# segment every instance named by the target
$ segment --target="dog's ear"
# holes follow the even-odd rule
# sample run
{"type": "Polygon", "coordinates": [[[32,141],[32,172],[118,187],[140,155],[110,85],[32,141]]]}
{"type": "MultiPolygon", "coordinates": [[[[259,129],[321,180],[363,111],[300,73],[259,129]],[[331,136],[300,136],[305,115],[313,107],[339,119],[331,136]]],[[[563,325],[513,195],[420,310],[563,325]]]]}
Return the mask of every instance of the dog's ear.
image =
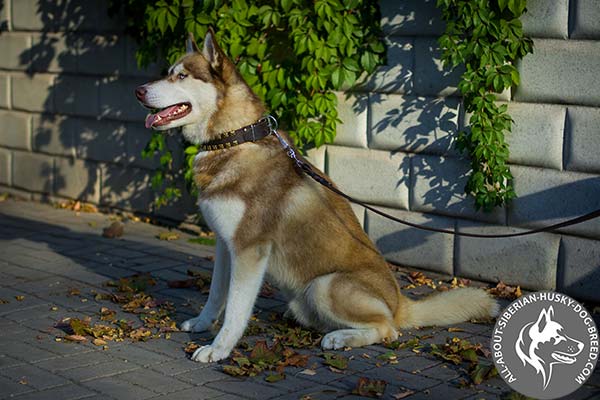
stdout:
{"type": "Polygon", "coordinates": [[[554,313],[553,307],[551,306],[547,309],[542,309],[537,321],[536,320],[535,326],[537,326],[538,332],[542,332],[548,323],[550,322],[552,317],[554,313]]]}
{"type": "Polygon", "coordinates": [[[186,53],[190,54],[191,53],[195,53],[200,51],[197,44],[196,44],[193,33],[189,32],[189,34],[188,38],[186,42],[186,53]]]}
{"type": "Polygon", "coordinates": [[[215,40],[215,35],[212,29],[213,28],[209,28],[204,40],[202,53],[213,69],[218,70],[222,64],[224,55],[221,49],[218,45],[215,40]]]}

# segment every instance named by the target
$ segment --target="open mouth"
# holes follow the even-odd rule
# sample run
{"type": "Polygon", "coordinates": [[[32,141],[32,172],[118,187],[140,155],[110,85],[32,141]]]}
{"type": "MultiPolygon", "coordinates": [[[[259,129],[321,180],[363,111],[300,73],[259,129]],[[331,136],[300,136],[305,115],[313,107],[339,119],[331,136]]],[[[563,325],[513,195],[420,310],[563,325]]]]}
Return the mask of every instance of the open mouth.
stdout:
{"type": "Polygon", "coordinates": [[[552,357],[556,360],[562,363],[568,364],[572,364],[576,362],[576,359],[565,354],[566,353],[558,352],[552,352],[552,357]]]}
{"type": "Polygon", "coordinates": [[[172,121],[182,118],[187,115],[191,112],[191,103],[186,102],[173,105],[157,110],[155,110],[146,117],[145,123],[145,127],[148,128],[166,125],[172,121]]]}

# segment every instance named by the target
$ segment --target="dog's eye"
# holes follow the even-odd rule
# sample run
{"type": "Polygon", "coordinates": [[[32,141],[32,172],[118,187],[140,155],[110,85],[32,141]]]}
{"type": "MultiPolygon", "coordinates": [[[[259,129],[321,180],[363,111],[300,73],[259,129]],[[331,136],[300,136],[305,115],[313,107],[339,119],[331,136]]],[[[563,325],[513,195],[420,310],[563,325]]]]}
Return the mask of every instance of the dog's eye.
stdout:
{"type": "Polygon", "coordinates": [[[188,75],[184,73],[179,73],[178,75],[178,79],[182,80],[186,78],[188,75]]]}

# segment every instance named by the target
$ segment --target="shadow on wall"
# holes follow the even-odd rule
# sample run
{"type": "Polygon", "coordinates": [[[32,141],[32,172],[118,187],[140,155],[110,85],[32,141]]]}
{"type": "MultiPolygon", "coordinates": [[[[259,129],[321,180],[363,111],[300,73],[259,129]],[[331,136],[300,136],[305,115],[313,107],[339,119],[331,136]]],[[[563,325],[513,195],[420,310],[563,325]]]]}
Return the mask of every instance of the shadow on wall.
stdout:
{"type": "MultiPolygon", "coordinates": [[[[456,88],[462,70],[451,72],[441,68],[440,53],[437,47],[437,39],[446,27],[433,0],[410,0],[406,1],[381,1],[382,29],[387,36],[388,52],[387,65],[383,66],[360,86],[359,90],[371,91],[368,102],[361,97],[352,104],[355,113],[364,112],[369,106],[368,148],[410,154],[410,162],[407,157],[398,167],[401,177],[396,184],[415,194],[411,200],[411,209],[454,215],[464,213],[473,218],[473,201],[464,195],[464,187],[469,169],[467,160],[460,158],[454,147],[460,120],[459,110],[460,102],[456,88]]],[[[384,235],[377,242],[378,248],[390,253],[417,248],[427,244],[433,233],[408,229],[384,235]]],[[[433,219],[426,216],[420,223],[437,225],[433,219]]]]}
{"type": "MultiPolygon", "coordinates": [[[[43,192],[143,212],[153,212],[176,219],[182,219],[186,212],[195,213],[192,198],[187,197],[173,206],[156,210],[153,201],[155,193],[150,187],[151,170],[159,167],[158,158],[144,160],[140,155],[151,133],[143,127],[145,112],[133,95],[135,87],[159,75],[159,67],[153,66],[147,71],[138,71],[135,62],[135,48],[123,34],[120,16],[108,17],[106,1],[96,0],[83,2],[67,1],[38,0],[36,13],[43,26],[41,33],[34,34],[31,47],[20,54],[20,63],[26,66],[26,73],[33,81],[46,79],[48,95],[38,109],[32,104],[31,110],[43,112],[40,116],[34,116],[32,146],[34,151],[62,156],[55,158],[54,165],[47,167],[53,171],[54,180],[48,180],[43,192]]],[[[178,139],[170,138],[166,141],[171,149],[180,148],[181,144],[178,139]]]]}

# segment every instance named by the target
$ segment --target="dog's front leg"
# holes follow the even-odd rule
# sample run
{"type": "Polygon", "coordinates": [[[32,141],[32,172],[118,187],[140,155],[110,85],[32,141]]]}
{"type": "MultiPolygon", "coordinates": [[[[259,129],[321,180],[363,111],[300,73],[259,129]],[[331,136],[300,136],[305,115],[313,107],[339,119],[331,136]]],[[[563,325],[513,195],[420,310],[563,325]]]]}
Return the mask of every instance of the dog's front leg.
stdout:
{"type": "Polygon", "coordinates": [[[182,331],[196,332],[202,332],[211,329],[223,313],[229,287],[231,258],[226,244],[221,238],[217,236],[216,245],[216,254],[208,299],[204,307],[198,316],[182,323],[181,328],[182,331]]]}
{"type": "Polygon", "coordinates": [[[271,245],[257,245],[244,250],[237,254],[232,254],[231,277],[224,322],[222,327],[211,345],[204,346],[196,350],[192,356],[192,360],[202,362],[211,362],[220,360],[228,357],[233,348],[242,336],[249,320],[254,304],[262,283],[267,266],[271,245]]]}

